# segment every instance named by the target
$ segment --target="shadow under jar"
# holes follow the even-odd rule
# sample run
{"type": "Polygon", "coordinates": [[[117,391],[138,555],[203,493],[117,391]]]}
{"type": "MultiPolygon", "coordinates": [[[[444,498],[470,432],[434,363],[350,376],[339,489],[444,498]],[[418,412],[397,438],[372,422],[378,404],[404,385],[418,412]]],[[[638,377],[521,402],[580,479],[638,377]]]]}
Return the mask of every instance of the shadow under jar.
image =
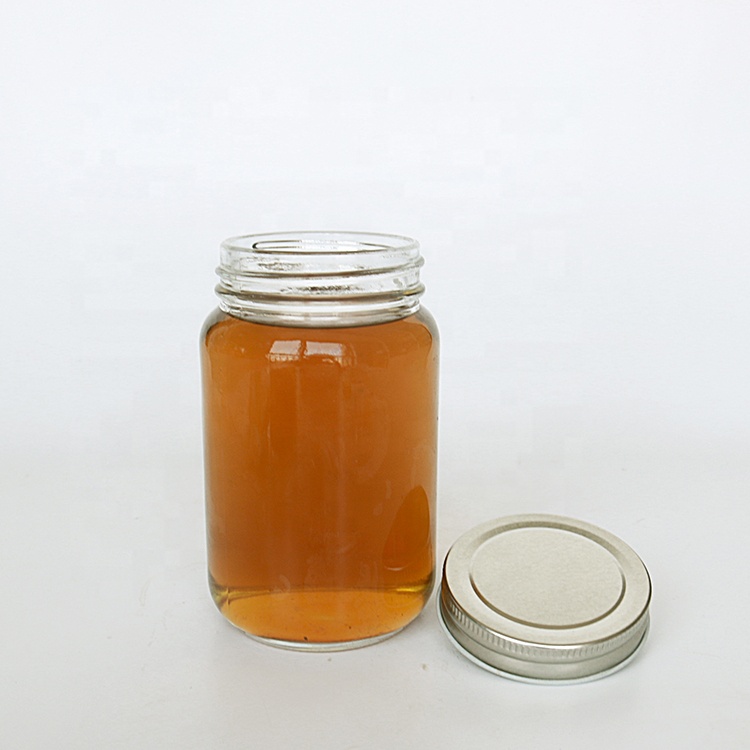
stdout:
{"type": "Polygon", "coordinates": [[[431,592],[435,569],[438,335],[434,320],[420,304],[422,260],[417,242],[404,237],[358,233],[302,232],[236,237],[222,243],[217,292],[221,305],[206,321],[202,335],[202,354],[207,526],[210,588],[216,604],[227,619],[250,635],[269,644],[295,649],[332,650],[368,645],[398,631],[418,615],[431,592]]]}

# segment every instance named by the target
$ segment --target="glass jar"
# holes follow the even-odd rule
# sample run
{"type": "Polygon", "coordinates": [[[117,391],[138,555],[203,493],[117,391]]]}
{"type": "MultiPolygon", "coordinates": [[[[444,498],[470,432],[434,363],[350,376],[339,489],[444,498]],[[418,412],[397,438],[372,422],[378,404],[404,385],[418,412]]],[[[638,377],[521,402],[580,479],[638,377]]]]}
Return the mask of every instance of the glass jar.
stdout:
{"type": "Polygon", "coordinates": [[[270,644],[294,649],[333,650],[367,645],[399,631],[419,614],[432,590],[435,568],[438,336],[435,322],[419,302],[424,289],[418,277],[422,261],[417,242],[404,237],[361,233],[302,232],[236,237],[222,243],[218,286],[219,308],[207,318],[202,335],[202,354],[207,525],[210,588],[216,605],[228,620],[251,636],[270,644]]]}

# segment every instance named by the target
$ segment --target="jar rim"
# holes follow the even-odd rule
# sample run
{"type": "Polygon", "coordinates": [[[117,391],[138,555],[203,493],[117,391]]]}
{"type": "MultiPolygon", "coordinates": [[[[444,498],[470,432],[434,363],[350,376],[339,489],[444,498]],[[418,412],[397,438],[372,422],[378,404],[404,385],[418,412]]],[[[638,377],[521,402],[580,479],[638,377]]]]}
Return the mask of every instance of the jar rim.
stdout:
{"type": "Polygon", "coordinates": [[[290,252],[301,255],[313,255],[330,252],[359,254],[380,253],[384,251],[398,251],[407,252],[419,249],[419,243],[408,236],[386,233],[355,231],[325,230],[298,230],[300,231],[254,233],[229,237],[221,243],[222,249],[230,251],[244,251],[256,254],[282,254],[290,252]]]}

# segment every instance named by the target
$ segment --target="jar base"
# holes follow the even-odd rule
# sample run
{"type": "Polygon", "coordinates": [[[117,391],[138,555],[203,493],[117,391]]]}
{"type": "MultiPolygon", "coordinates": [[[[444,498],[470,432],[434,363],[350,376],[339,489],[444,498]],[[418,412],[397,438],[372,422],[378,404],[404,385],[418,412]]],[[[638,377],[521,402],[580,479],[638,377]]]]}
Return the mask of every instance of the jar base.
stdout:
{"type": "Polygon", "coordinates": [[[288,641],[258,636],[242,631],[249,638],[264,645],[291,651],[306,652],[331,652],[351,650],[362,648],[382,642],[401,632],[405,626],[393,631],[375,636],[348,641],[336,642],[310,642],[288,641]]]}
{"type": "Polygon", "coordinates": [[[357,588],[325,590],[293,588],[284,592],[221,586],[209,575],[212,597],[219,610],[230,623],[251,637],[261,642],[282,648],[304,651],[331,651],[358,648],[387,638],[396,633],[415,619],[423,608],[432,588],[432,575],[412,585],[380,589],[361,589],[357,588]]]}

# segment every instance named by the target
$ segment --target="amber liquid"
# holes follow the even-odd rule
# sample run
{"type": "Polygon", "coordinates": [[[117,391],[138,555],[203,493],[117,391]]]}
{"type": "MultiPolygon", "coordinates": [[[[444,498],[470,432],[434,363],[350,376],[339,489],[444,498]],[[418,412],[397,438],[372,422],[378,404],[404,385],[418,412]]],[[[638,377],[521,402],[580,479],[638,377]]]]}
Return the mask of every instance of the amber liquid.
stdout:
{"type": "Polygon", "coordinates": [[[316,329],[261,325],[215,312],[205,324],[202,349],[204,392],[207,521],[210,583],[216,605],[230,621],[251,635],[300,647],[350,643],[394,633],[418,615],[430,593],[434,576],[434,548],[437,406],[437,330],[425,310],[401,320],[371,326],[316,329]]]}

